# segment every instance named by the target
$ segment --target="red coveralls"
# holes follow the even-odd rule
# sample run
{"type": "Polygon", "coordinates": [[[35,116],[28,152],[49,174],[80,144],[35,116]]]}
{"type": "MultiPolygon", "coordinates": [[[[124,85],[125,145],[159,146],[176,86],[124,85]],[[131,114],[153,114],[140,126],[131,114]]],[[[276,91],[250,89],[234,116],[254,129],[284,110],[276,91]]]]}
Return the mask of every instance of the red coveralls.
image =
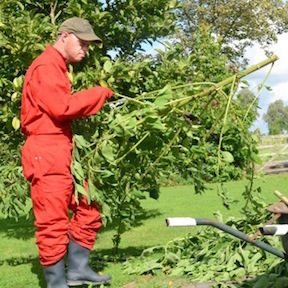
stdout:
{"type": "Polygon", "coordinates": [[[67,73],[67,67],[61,54],[53,46],[48,46],[40,56],[36,58],[27,71],[23,88],[21,117],[22,131],[28,137],[22,149],[22,165],[25,178],[31,182],[31,195],[35,217],[36,235],[36,242],[38,246],[40,261],[43,266],[50,266],[63,258],[70,238],[78,244],[91,250],[95,241],[96,233],[101,227],[101,217],[96,205],[88,205],[84,199],[77,205],[74,198],[74,190],[70,167],[72,147],[70,124],[72,119],[88,116],[97,113],[104,103],[107,96],[107,88],[97,87],[71,94],[71,88],[67,73]],[[70,222],[69,220],[68,208],[74,212],[70,222]]]}

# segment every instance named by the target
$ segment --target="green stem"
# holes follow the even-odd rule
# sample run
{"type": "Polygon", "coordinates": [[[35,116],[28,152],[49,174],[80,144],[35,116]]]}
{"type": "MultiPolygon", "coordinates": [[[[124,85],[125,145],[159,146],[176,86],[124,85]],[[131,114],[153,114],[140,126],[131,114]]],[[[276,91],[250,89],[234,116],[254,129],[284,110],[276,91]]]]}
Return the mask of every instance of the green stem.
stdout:
{"type": "Polygon", "coordinates": [[[274,65],[274,64],[273,62],[266,76],[261,85],[261,90],[260,88],[256,97],[255,97],[253,101],[248,108],[245,114],[243,121],[245,121],[246,117],[247,117],[249,112],[252,108],[259,97],[264,87],[264,85],[270,75],[271,72],[274,65]]]}
{"type": "Polygon", "coordinates": [[[147,103],[142,102],[137,100],[137,99],[124,95],[120,94],[116,92],[113,94],[116,94],[114,95],[128,100],[136,103],[142,105],[146,105],[147,103]]]}
{"type": "MultiPolygon", "coordinates": [[[[229,108],[233,97],[235,93],[234,90],[234,86],[237,78],[235,74],[234,78],[234,82],[233,80],[232,85],[230,92],[230,93],[226,107],[224,116],[223,123],[220,134],[219,138],[218,153],[218,159],[217,172],[218,177],[219,175],[220,166],[221,158],[221,147],[223,139],[224,129],[226,124],[229,108]]],[[[222,92],[224,93],[223,90],[222,92]]],[[[225,94],[226,96],[226,93],[225,94]]]]}
{"type": "Polygon", "coordinates": [[[116,164],[117,164],[122,161],[125,157],[139,146],[146,138],[147,137],[149,136],[150,132],[148,132],[134,145],[133,146],[129,151],[119,158],[117,159],[116,164]]]}
{"type": "Polygon", "coordinates": [[[150,165],[146,170],[143,176],[144,177],[146,176],[153,166],[154,167],[167,152],[168,151],[169,151],[174,142],[180,133],[182,129],[183,128],[179,128],[177,132],[175,134],[173,138],[169,143],[164,150],[152,164],[150,164],[150,165]]]}
{"type": "Polygon", "coordinates": [[[182,106],[188,104],[191,100],[195,98],[207,96],[225,86],[232,83],[236,80],[239,80],[244,77],[258,70],[271,63],[274,63],[279,58],[275,55],[263,61],[244,70],[239,72],[232,76],[216,84],[200,93],[187,97],[180,99],[175,100],[168,103],[166,104],[174,104],[179,103],[177,107],[182,106]]]}
{"type": "MultiPolygon", "coordinates": [[[[211,82],[196,82],[192,83],[188,83],[174,86],[171,86],[172,91],[173,90],[176,90],[182,88],[190,87],[193,86],[210,85],[215,85],[215,83],[211,82]]],[[[163,88],[159,89],[148,92],[143,93],[136,98],[141,98],[145,97],[146,98],[147,96],[155,94],[160,92],[163,88]]]]}

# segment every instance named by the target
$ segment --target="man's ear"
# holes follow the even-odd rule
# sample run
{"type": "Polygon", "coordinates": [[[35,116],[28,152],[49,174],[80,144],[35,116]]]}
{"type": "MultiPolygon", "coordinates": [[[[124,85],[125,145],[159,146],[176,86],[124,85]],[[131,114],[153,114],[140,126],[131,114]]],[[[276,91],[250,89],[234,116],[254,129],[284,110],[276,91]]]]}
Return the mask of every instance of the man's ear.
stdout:
{"type": "Polygon", "coordinates": [[[70,34],[66,32],[62,32],[61,37],[62,42],[65,43],[69,35],[70,34]]]}

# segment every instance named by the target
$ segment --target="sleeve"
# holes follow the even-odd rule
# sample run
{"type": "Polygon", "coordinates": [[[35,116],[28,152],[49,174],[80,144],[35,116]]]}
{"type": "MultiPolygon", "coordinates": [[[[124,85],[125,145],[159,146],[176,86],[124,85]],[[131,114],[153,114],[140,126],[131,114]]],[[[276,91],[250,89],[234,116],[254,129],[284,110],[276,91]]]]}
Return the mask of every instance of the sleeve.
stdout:
{"type": "Polygon", "coordinates": [[[41,110],[48,114],[50,117],[60,121],[71,119],[75,119],[96,114],[101,108],[105,102],[106,99],[111,97],[113,93],[109,88],[98,86],[72,94],[71,93],[70,83],[67,75],[59,68],[51,64],[52,65],[42,65],[37,67],[34,72],[32,88],[34,90],[33,94],[37,98],[35,99],[41,110]]]}

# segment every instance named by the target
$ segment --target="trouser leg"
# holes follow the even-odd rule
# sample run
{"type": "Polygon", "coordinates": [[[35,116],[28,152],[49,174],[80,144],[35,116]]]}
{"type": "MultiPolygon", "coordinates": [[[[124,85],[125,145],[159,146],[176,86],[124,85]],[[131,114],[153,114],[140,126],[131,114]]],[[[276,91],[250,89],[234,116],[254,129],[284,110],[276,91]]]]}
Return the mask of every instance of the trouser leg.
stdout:
{"type": "Polygon", "coordinates": [[[28,138],[22,150],[22,161],[24,173],[27,180],[31,182],[31,195],[35,217],[36,235],[36,243],[38,247],[40,263],[44,268],[44,274],[49,288],[61,288],[67,287],[63,259],[66,253],[69,240],[68,236],[69,224],[69,220],[68,207],[70,203],[73,192],[73,180],[71,174],[71,156],[72,146],[70,136],[59,134],[61,135],[34,135],[28,138]]]}
{"type": "Polygon", "coordinates": [[[79,204],[77,204],[73,195],[69,208],[73,211],[73,214],[70,222],[69,235],[70,239],[71,239],[78,244],[90,250],[93,248],[95,241],[97,233],[100,229],[102,225],[101,215],[97,207],[93,202],[89,205],[87,204],[87,200],[85,197],[79,198],[79,204]]]}
{"type": "Polygon", "coordinates": [[[38,246],[40,262],[44,267],[53,265],[64,257],[67,247],[69,241],[68,237],[69,221],[68,207],[70,203],[73,191],[73,180],[71,174],[71,155],[72,145],[65,135],[46,136],[38,135],[32,137],[28,137],[22,154],[23,169],[26,170],[28,177],[31,182],[31,195],[33,206],[33,211],[35,216],[36,236],[36,243],[38,246]]]}
{"type": "Polygon", "coordinates": [[[36,235],[36,244],[38,245],[39,257],[41,265],[45,267],[53,265],[65,256],[69,240],[68,236],[69,222],[68,206],[71,198],[71,191],[68,190],[64,191],[57,191],[49,192],[42,188],[41,181],[31,186],[31,193],[34,213],[35,217],[36,235]]]}

